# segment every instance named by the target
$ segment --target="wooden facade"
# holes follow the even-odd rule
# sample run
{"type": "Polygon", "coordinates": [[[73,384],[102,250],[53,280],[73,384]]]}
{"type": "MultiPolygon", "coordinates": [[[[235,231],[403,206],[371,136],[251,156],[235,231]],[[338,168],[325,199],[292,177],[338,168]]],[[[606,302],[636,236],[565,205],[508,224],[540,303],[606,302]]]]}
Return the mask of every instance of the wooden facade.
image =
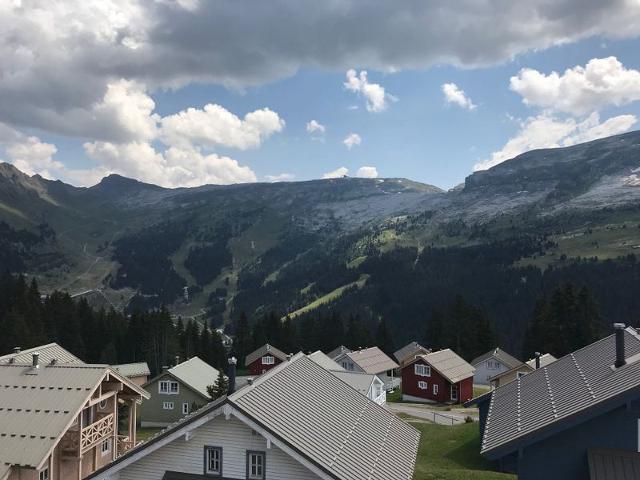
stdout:
{"type": "Polygon", "coordinates": [[[461,403],[470,400],[473,396],[473,376],[468,377],[457,382],[452,383],[435,369],[430,366],[426,360],[420,358],[413,363],[402,367],[402,389],[403,399],[410,401],[424,401],[440,403],[461,403]]]}

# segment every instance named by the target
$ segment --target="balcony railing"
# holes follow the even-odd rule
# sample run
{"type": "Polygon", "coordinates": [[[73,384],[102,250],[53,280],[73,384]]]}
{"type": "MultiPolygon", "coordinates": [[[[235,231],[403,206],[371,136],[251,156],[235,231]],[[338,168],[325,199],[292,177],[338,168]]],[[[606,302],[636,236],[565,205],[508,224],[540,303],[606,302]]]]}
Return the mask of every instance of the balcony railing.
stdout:
{"type": "Polygon", "coordinates": [[[117,441],[117,457],[122,455],[131,449],[135,446],[133,442],[129,436],[119,435],[117,441]]]}
{"type": "Polygon", "coordinates": [[[80,445],[81,452],[83,453],[92,448],[106,438],[113,435],[114,431],[114,414],[109,414],[99,420],[81,430],[80,445]]]}

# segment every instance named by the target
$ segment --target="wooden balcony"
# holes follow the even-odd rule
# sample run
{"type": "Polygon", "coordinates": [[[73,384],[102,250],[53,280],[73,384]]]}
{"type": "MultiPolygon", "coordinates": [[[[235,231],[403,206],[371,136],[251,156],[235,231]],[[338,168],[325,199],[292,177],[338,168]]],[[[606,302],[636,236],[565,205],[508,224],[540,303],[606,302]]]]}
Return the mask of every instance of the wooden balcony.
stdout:
{"type": "Polygon", "coordinates": [[[114,414],[111,413],[81,430],[80,435],[80,450],[82,454],[97,445],[105,439],[114,435],[114,414]]]}
{"type": "Polygon", "coordinates": [[[119,435],[117,439],[117,455],[118,457],[122,455],[132,449],[135,445],[129,436],[119,435]]]}

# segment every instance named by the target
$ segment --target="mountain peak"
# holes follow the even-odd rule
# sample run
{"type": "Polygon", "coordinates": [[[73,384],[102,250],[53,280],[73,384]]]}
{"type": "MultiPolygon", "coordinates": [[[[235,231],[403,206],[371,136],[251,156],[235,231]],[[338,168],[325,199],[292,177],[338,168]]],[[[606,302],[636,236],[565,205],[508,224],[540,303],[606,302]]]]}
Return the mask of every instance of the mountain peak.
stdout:
{"type": "Polygon", "coordinates": [[[114,173],[103,178],[99,183],[94,186],[90,187],[90,190],[99,191],[105,193],[120,193],[144,190],[162,190],[162,187],[146,183],[114,173]]]}

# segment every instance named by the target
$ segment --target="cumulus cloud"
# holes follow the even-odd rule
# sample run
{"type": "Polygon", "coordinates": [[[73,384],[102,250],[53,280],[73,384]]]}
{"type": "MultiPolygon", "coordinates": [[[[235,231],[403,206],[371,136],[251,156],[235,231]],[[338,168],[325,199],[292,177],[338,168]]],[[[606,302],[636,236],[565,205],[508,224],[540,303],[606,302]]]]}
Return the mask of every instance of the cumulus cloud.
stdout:
{"type": "Polygon", "coordinates": [[[323,135],[326,131],[326,127],[322,124],[315,120],[310,120],[306,125],[306,130],[309,134],[314,135],[314,134],[323,135]]]}
{"type": "Polygon", "coordinates": [[[361,166],[357,171],[356,176],[360,178],[377,178],[378,176],[378,172],[375,166],[361,166]]]}
{"type": "Polygon", "coordinates": [[[173,115],[161,118],[161,138],[164,143],[175,146],[186,147],[201,146],[211,148],[222,146],[244,150],[258,147],[263,140],[280,131],[284,128],[285,123],[277,113],[266,108],[248,113],[241,119],[219,105],[208,104],[202,109],[190,108],[173,115]]]}
{"type": "Polygon", "coordinates": [[[39,174],[46,178],[52,179],[60,170],[64,169],[63,164],[53,158],[57,151],[57,149],[55,145],[41,141],[38,137],[32,136],[24,139],[23,141],[12,143],[6,148],[6,153],[11,163],[25,173],[29,175],[39,174]]]}
{"type": "Polygon", "coordinates": [[[636,123],[637,119],[634,115],[622,115],[610,118],[601,123],[599,114],[595,112],[582,121],[577,121],[573,118],[561,119],[545,113],[527,119],[520,124],[520,129],[517,134],[506,143],[501,150],[492,153],[491,157],[478,163],[474,167],[475,171],[488,169],[527,151],[542,148],[552,148],[572,145],[608,136],[626,132],[636,123]]]}
{"type": "Polygon", "coordinates": [[[616,57],[593,58],[584,66],[577,66],[567,69],[562,75],[554,71],[547,75],[534,69],[526,68],[510,79],[510,88],[521,95],[525,104],[555,111],[576,115],[582,115],[612,105],[619,106],[628,104],[634,101],[640,100],[640,71],[626,68],[616,57]]]}
{"type": "Polygon", "coordinates": [[[388,105],[388,101],[395,101],[395,97],[386,93],[384,87],[378,84],[368,82],[368,75],[366,71],[362,71],[358,74],[354,69],[349,69],[346,74],[347,81],[343,85],[348,90],[362,95],[366,100],[366,107],[369,112],[380,112],[386,109],[388,105]]]}
{"type": "Polygon", "coordinates": [[[344,167],[340,167],[335,170],[324,174],[323,174],[322,178],[325,179],[341,178],[342,177],[347,176],[349,172],[348,168],[344,167]]]}
{"type": "Polygon", "coordinates": [[[357,146],[361,145],[362,140],[360,136],[356,133],[351,133],[343,140],[343,144],[350,150],[355,146],[357,146]]]}
{"type": "Polygon", "coordinates": [[[441,86],[446,102],[455,104],[462,108],[470,110],[474,110],[477,106],[466,96],[465,92],[458,87],[455,83],[446,83],[441,86]]]}
{"type": "Polygon", "coordinates": [[[270,182],[285,182],[292,181],[295,179],[295,175],[290,173],[280,173],[282,174],[274,175],[265,175],[265,179],[270,182]]]}
{"type": "Polygon", "coordinates": [[[240,165],[237,161],[231,158],[214,154],[205,154],[195,149],[172,147],[163,152],[156,151],[151,144],[140,142],[135,142],[124,144],[115,144],[107,142],[94,142],[83,145],[87,154],[102,165],[104,169],[110,173],[117,173],[144,181],[167,187],[190,186],[196,186],[204,184],[227,184],[251,182],[256,182],[256,175],[249,167],[240,165]]]}

